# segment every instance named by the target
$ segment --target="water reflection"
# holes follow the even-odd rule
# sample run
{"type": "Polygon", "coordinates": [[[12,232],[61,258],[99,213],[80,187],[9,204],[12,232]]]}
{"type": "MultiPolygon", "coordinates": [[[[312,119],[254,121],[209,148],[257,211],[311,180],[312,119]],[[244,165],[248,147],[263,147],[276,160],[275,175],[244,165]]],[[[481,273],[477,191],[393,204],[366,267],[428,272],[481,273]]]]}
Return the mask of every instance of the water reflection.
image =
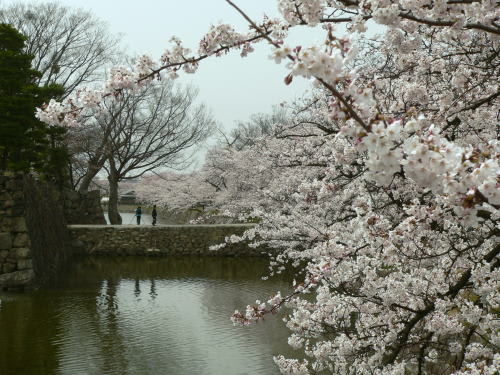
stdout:
{"type": "Polygon", "coordinates": [[[228,318],[236,307],[240,309],[257,298],[265,298],[277,289],[286,291],[288,284],[286,276],[265,282],[259,278],[266,273],[266,259],[200,258],[165,258],[159,259],[103,258],[81,260],[73,265],[59,283],[43,290],[19,294],[0,294],[0,374],[167,374],[171,375],[200,374],[279,374],[272,362],[272,355],[285,352],[293,355],[286,344],[288,333],[278,316],[256,326],[243,328],[232,326],[228,318]]]}

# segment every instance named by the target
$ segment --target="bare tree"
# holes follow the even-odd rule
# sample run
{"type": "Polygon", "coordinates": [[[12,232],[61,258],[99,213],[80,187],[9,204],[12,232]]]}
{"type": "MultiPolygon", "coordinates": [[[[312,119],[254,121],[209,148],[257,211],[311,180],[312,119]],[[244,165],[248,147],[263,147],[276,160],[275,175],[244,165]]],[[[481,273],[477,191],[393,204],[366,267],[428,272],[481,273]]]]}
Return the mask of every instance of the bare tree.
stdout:
{"type": "Polygon", "coordinates": [[[117,38],[111,36],[105,24],[89,12],[81,9],[73,9],[53,2],[45,3],[34,3],[17,2],[0,9],[0,22],[8,23],[12,25],[28,38],[26,44],[26,52],[34,56],[32,67],[42,73],[42,77],[36,83],[43,86],[53,83],[61,84],[65,89],[65,96],[67,96],[79,86],[93,82],[102,77],[99,72],[107,63],[111,62],[116,52],[117,38]]]}
{"type": "Polygon", "coordinates": [[[110,192],[108,209],[109,219],[112,224],[121,224],[121,218],[118,212],[118,183],[123,180],[138,178],[147,172],[167,167],[179,169],[186,166],[192,154],[192,147],[201,143],[210,135],[215,125],[211,115],[204,105],[195,105],[197,90],[190,87],[181,87],[175,88],[171,81],[165,80],[143,89],[137,93],[127,93],[121,102],[112,106],[106,117],[96,120],[99,125],[101,138],[99,152],[94,155],[97,166],[105,158],[110,192]]]}
{"type": "Polygon", "coordinates": [[[288,109],[281,106],[274,106],[271,113],[258,113],[251,115],[247,121],[239,121],[236,127],[227,134],[220,130],[219,139],[219,147],[229,147],[239,151],[255,144],[258,139],[264,136],[273,134],[275,135],[279,132],[282,125],[290,122],[290,113],[286,111],[288,109]]]}
{"type": "Polygon", "coordinates": [[[78,188],[79,191],[86,192],[96,176],[103,168],[110,155],[112,145],[114,144],[112,137],[117,137],[120,133],[119,127],[122,123],[117,120],[123,110],[127,107],[133,105],[130,101],[138,101],[136,97],[127,94],[121,101],[111,103],[104,101],[101,105],[102,108],[98,108],[90,113],[83,119],[80,127],[71,129],[68,134],[68,144],[71,157],[70,167],[73,188],[78,188]]]}

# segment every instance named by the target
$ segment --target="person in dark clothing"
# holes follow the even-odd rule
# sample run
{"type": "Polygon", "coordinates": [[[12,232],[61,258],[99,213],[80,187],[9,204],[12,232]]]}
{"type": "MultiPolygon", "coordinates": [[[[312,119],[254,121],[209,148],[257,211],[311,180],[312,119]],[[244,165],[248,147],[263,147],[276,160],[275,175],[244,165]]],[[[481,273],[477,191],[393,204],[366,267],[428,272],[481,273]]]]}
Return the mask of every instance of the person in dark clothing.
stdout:
{"type": "Polygon", "coordinates": [[[152,225],[154,226],[156,225],[157,215],[156,205],[153,206],[152,215],[152,225]]]}
{"type": "Polygon", "coordinates": [[[142,211],[140,206],[136,209],[135,214],[137,221],[137,225],[141,225],[140,224],[141,219],[142,211]]]}

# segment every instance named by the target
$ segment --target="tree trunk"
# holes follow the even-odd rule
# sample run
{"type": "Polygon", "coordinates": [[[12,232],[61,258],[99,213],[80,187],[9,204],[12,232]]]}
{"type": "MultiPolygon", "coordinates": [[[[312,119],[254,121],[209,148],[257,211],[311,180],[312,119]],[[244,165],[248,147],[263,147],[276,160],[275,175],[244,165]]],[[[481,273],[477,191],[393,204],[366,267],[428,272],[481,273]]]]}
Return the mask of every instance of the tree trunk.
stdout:
{"type": "Polygon", "coordinates": [[[109,187],[108,215],[110,224],[122,224],[122,219],[118,211],[118,176],[116,170],[111,165],[110,173],[108,177],[109,187]]]}
{"type": "Polygon", "coordinates": [[[96,175],[98,171],[94,173],[95,172],[91,170],[93,169],[89,169],[85,175],[82,179],[80,183],[80,185],[78,189],[81,192],[88,192],[89,186],[93,179],[96,175]]]}
{"type": "Polygon", "coordinates": [[[89,161],[89,165],[86,173],[82,179],[80,183],[80,185],[78,189],[80,192],[87,192],[92,181],[99,171],[103,168],[104,162],[104,158],[97,158],[97,161],[92,159],[89,161]]]}

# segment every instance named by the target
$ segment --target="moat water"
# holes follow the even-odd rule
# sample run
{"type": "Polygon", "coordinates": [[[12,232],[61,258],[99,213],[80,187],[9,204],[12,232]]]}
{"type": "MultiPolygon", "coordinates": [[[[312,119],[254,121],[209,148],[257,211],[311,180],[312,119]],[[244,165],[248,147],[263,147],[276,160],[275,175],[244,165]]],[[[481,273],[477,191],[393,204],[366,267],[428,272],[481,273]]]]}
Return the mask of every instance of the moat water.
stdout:
{"type": "Polygon", "coordinates": [[[93,258],[78,260],[66,269],[58,282],[35,291],[0,293],[0,375],[58,374],[65,375],[198,375],[279,374],[271,358],[279,352],[293,357],[295,353],[287,344],[288,331],[282,321],[282,315],[271,316],[266,321],[249,327],[234,327],[229,319],[235,309],[244,310],[246,305],[269,296],[277,289],[287,293],[290,283],[286,276],[264,281],[260,277],[267,274],[267,259],[206,258],[93,258]]]}

